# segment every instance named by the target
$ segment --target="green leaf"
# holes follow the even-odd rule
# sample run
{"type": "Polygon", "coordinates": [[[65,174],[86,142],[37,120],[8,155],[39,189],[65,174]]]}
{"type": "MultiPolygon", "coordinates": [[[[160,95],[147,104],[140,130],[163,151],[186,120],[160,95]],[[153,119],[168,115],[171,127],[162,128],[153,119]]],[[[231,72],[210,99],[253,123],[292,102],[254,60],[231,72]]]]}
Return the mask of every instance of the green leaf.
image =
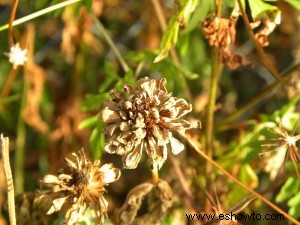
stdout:
{"type": "Polygon", "coordinates": [[[163,37],[160,46],[160,52],[159,54],[154,60],[155,63],[160,61],[166,57],[171,47],[176,45],[180,26],[186,26],[190,18],[196,7],[199,3],[198,0],[187,0],[185,3],[177,13],[173,16],[172,16],[170,20],[167,28],[163,35],[163,37]]]}
{"type": "Polygon", "coordinates": [[[103,132],[104,124],[103,122],[99,121],[99,122],[95,128],[94,129],[90,137],[89,142],[92,155],[92,158],[95,160],[101,158],[102,152],[104,146],[105,136],[103,132]]]}
{"type": "Polygon", "coordinates": [[[109,93],[105,92],[107,93],[95,94],[97,95],[92,94],[88,94],[86,95],[86,99],[81,105],[81,110],[85,111],[92,110],[99,110],[100,105],[109,97],[109,93]]]}
{"type": "Polygon", "coordinates": [[[84,120],[79,124],[78,128],[81,129],[95,126],[95,123],[96,125],[99,121],[98,117],[97,116],[94,116],[90,117],[84,120]]]}
{"type": "Polygon", "coordinates": [[[279,193],[276,197],[275,201],[278,202],[282,202],[291,197],[296,193],[299,191],[299,187],[300,185],[298,179],[295,177],[289,177],[282,187],[279,193]]]}
{"type": "Polygon", "coordinates": [[[251,10],[251,14],[253,19],[268,19],[277,24],[280,24],[281,17],[281,13],[279,9],[275,6],[264,2],[265,1],[259,0],[250,0],[252,1],[248,1],[251,10]]]}

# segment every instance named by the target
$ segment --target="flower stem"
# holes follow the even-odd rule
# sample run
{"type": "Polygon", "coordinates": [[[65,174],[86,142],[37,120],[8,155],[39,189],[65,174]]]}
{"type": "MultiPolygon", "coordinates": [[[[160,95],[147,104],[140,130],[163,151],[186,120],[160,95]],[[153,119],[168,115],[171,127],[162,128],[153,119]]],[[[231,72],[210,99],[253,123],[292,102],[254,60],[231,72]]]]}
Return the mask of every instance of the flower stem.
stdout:
{"type": "MultiPolygon", "coordinates": [[[[219,75],[220,77],[220,70],[221,72],[219,53],[217,48],[213,47],[212,52],[212,66],[210,84],[209,100],[207,108],[206,117],[206,134],[205,138],[206,138],[205,152],[211,159],[213,155],[213,143],[214,121],[214,115],[216,99],[217,90],[219,75]]],[[[210,177],[212,170],[211,164],[210,163],[206,163],[205,170],[207,178],[207,182],[206,189],[210,191],[210,177]]]]}
{"type": "Polygon", "coordinates": [[[157,165],[153,165],[152,174],[152,181],[154,185],[158,184],[159,178],[158,170],[158,166],[157,165]]]}
{"type": "Polygon", "coordinates": [[[216,162],[208,156],[207,156],[205,152],[201,151],[197,144],[192,141],[192,139],[188,138],[186,138],[186,139],[191,146],[193,147],[196,152],[218,169],[226,176],[230,179],[234,181],[234,182],[245,190],[246,190],[251,193],[257,197],[261,200],[279,213],[283,214],[285,218],[286,218],[296,225],[300,225],[300,222],[295,219],[288,214],[263,196],[250,188],[246,185],[242,183],[234,177],[227,171],[221,166],[216,162]]]}
{"type": "Polygon", "coordinates": [[[13,22],[14,21],[17,8],[19,0],[15,0],[13,4],[13,5],[10,15],[8,27],[8,37],[9,43],[12,47],[14,45],[13,34],[12,32],[13,22]]]}
{"type": "MultiPolygon", "coordinates": [[[[222,66],[220,62],[220,57],[219,50],[215,47],[213,47],[212,50],[211,76],[210,79],[210,88],[208,104],[206,114],[206,121],[205,152],[210,158],[213,158],[213,152],[214,120],[214,115],[216,99],[218,83],[219,78],[222,70],[222,66]]],[[[205,167],[206,181],[206,190],[211,190],[211,181],[212,167],[210,163],[206,161],[205,167]]],[[[221,16],[221,12],[222,0],[217,0],[216,3],[215,7],[217,12],[217,16],[220,17],[221,16]]],[[[209,207],[210,203],[208,197],[206,200],[206,207],[209,207]]]]}
{"type": "MultiPolygon", "coordinates": [[[[2,133],[0,136],[1,146],[1,148],[3,160],[4,173],[5,173],[8,196],[8,208],[10,224],[12,225],[16,225],[15,203],[14,189],[13,180],[10,164],[9,159],[9,138],[7,137],[3,137],[2,133]]],[[[1,153],[0,155],[1,157],[1,153]]]]}
{"type": "Polygon", "coordinates": [[[24,166],[25,146],[26,132],[24,120],[22,116],[26,101],[28,88],[28,82],[26,78],[27,77],[24,77],[23,94],[22,93],[21,103],[18,121],[17,124],[17,134],[16,143],[15,164],[15,178],[16,190],[16,194],[21,194],[24,190],[24,166]]]}

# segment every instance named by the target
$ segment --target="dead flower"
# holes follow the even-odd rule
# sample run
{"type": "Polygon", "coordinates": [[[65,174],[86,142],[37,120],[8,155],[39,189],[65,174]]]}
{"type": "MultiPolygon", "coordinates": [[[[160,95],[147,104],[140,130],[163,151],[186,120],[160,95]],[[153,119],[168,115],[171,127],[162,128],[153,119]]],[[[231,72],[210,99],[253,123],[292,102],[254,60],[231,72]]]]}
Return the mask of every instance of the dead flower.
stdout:
{"type": "Polygon", "coordinates": [[[42,183],[52,188],[48,193],[41,196],[41,200],[48,215],[58,211],[59,211],[63,208],[67,210],[65,218],[65,223],[68,225],[77,223],[81,216],[83,216],[88,206],[93,212],[94,221],[97,225],[102,224],[107,216],[107,203],[103,195],[106,191],[104,186],[119,179],[120,173],[120,169],[114,168],[112,164],[106,164],[101,167],[99,159],[93,163],[86,158],[83,149],[80,149],[79,155],[73,154],[75,160],[73,161],[67,158],[65,160],[67,164],[63,172],[57,176],[51,175],[47,175],[43,178],[42,183]]]}
{"type": "Polygon", "coordinates": [[[231,45],[235,43],[235,39],[236,31],[233,21],[231,19],[219,18],[215,16],[213,20],[209,18],[203,22],[203,31],[206,38],[209,42],[210,46],[216,47],[219,51],[222,63],[224,63],[228,69],[233,70],[237,68],[241,65],[247,65],[248,61],[243,57],[239,54],[233,53],[231,49],[231,45]]]}
{"type": "MultiPolygon", "coordinates": [[[[279,131],[277,132],[278,131],[269,130],[273,133],[277,135],[277,138],[266,140],[267,143],[262,145],[264,148],[264,152],[259,154],[259,156],[263,155],[264,154],[276,151],[280,151],[284,152],[284,159],[277,159],[277,157],[276,156],[277,161],[279,161],[281,165],[281,166],[276,165],[277,170],[279,170],[282,166],[287,157],[288,156],[289,156],[293,163],[298,177],[300,178],[296,163],[296,161],[300,161],[300,156],[298,146],[297,148],[296,143],[300,138],[300,134],[296,135],[295,136],[295,132],[299,124],[299,120],[295,126],[291,134],[292,135],[289,135],[286,129],[281,126],[279,127],[279,131]]],[[[277,155],[282,157],[283,153],[282,153],[277,155]]]]}
{"type": "Polygon", "coordinates": [[[10,52],[8,53],[3,53],[9,58],[9,62],[13,64],[13,68],[16,69],[18,65],[24,65],[25,61],[27,61],[27,56],[26,58],[27,50],[27,49],[22,50],[19,46],[19,43],[16,43],[15,45],[10,48],[10,52]]]}
{"type": "Polygon", "coordinates": [[[123,164],[125,168],[132,169],[136,168],[140,160],[144,148],[151,159],[153,168],[161,168],[167,157],[167,144],[171,146],[172,153],[176,155],[184,149],[184,145],[172,136],[172,131],[175,131],[182,135],[186,134],[184,130],[201,127],[199,121],[191,123],[180,118],[192,110],[192,105],[186,102],[184,99],[173,97],[172,93],[168,93],[166,87],[166,79],[154,80],[147,77],[137,81],[137,87],[135,88],[127,84],[123,86],[122,94],[112,89],[111,94],[111,98],[104,103],[105,108],[99,113],[99,118],[107,124],[105,131],[109,137],[105,145],[104,150],[109,153],[123,155],[123,164]]]}

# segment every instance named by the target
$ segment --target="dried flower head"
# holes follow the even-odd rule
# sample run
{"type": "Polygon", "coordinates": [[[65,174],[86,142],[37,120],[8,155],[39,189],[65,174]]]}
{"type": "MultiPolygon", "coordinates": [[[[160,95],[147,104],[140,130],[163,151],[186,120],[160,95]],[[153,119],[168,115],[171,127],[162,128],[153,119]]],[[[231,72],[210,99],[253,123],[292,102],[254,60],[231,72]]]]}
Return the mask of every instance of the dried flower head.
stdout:
{"type": "Polygon", "coordinates": [[[154,80],[147,77],[137,81],[137,87],[135,88],[127,84],[123,86],[122,93],[112,90],[111,93],[111,98],[104,103],[105,108],[99,113],[99,118],[107,124],[105,131],[108,136],[108,140],[105,144],[104,150],[109,153],[123,155],[123,164],[125,168],[134,169],[140,160],[144,148],[148,155],[152,160],[153,167],[160,168],[167,158],[167,147],[170,143],[172,153],[176,155],[184,149],[184,145],[172,136],[172,131],[175,131],[182,135],[186,134],[184,130],[201,127],[199,121],[191,123],[180,118],[192,110],[192,105],[186,102],[184,99],[173,97],[172,94],[167,92],[165,79],[154,80]]]}
{"type": "Polygon", "coordinates": [[[205,36],[208,40],[210,45],[216,47],[219,51],[222,62],[231,70],[235,69],[241,65],[247,65],[248,61],[243,57],[239,54],[233,53],[231,49],[231,45],[235,43],[235,39],[236,31],[233,21],[230,19],[220,18],[215,16],[212,21],[209,17],[203,24],[203,31],[205,36]]]}
{"type": "MultiPolygon", "coordinates": [[[[284,159],[280,159],[276,157],[276,160],[280,162],[281,166],[275,166],[278,170],[276,174],[276,176],[280,168],[281,168],[287,156],[289,156],[294,164],[298,177],[299,175],[298,170],[295,162],[300,160],[300,156],[298,146],[297,148],[296,142],[300,139],[300,135],[295,135],[295,132],[298,126],[299,122],[298,120],[290,136],[286,129],[281,126],[279,127],[279,131],[269,130],[273,133],[277,135],[277,138],[266,140],[267,143],[262,145],[264,148],[264,152],[259,154],[260,156],[263,154],[269,153],[275,151],[280,151],[285,153],[283,154],[279,154],[277,155],[281,157],[284,155],[284,159]]],[[[275,174],[271,174],[273,179],[275,174]]]]}
{"type": "Polygon", "coordinates": [[[15,45],[10,48],[10,52],[8,53],[3,53],[9,58],[9,62],[13,64],[13,68],[16,69],[18,65],[24,65],[25,61],[27,61],[27,56],[26,58],[27,50],[27,49],[22,50],[19,46],[19,43],[16,43],[15,45]]]}
{"type": "Polygon", "coordinates": [[[83,149],[80,149],[79,155],[73,154],[75,160],[73,161],[67,158],[65,160],[67,164],[63,172],[57,176],[51,175],[46,175],[43,180],[42,183],[52,188],[48,193],[41,196],[41,202],[44,202],[44,206],[47,211],[47,214],[51,214],[62,209],[63,208],[67,210],[65,218],[65,222],[67,225],[77,223],[80,218],[85,212],[88,206],[92,210],[95,223],[97,225],[102,224],[107,215],[107,203],[103,196],[106,185],[119,179],[120,173],[120,169],[114,168],[112,164],[106,164],[101,167],[99,159],[93,163],[86,158],[83,149]]]}

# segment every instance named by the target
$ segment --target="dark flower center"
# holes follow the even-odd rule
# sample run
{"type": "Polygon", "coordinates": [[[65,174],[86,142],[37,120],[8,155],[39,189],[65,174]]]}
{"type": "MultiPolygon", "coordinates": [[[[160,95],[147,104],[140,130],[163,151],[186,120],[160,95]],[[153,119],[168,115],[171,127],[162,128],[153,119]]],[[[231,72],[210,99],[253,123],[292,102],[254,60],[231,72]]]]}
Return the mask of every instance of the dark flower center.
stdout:
{"type": "Polygon", "coordinates": [[[87,177],[86,176],[83,172],[76,170],[75,170],[72,175],[72,181],[71,179],[70,184],[75,186],[76,187],[81,187],[83,185],[87,185],[88,181],[87,177]]]}

